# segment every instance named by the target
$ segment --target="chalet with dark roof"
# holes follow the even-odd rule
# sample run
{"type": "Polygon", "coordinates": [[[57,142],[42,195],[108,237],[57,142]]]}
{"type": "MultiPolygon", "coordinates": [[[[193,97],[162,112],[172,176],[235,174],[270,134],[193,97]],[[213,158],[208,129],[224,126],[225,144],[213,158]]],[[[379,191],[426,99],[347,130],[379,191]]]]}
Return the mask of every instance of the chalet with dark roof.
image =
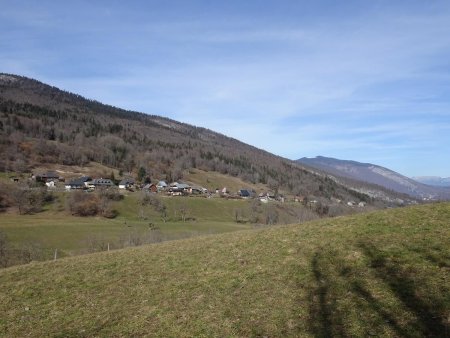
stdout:
{"type": "Polygon", "coordinates": [[[152,183],[149,183],[143,186],[145,187],[141,188],[145,191],[151,192],[153,193],[157,193],[158,191],[157,185],[156,185],[152,183]]]}
{"type": "Polygon", "coordinates": [[[187,184],[180,182],[173,182],[172,184],[171,182],[169,189],[169,193],[173,195],[173,196],[182,195],[186,195],[188,194],[191,187],[187,184]]]}
{"type": "Polygon", "coordinates": [[[190,187],[188,190],[189,193],[195,195],[205,194],[209,192],[208,191],[206,188],[198,186],[192,186],[194,187],[190,187]]]}
{"type": "Polygon", "coordinates": [[[246,189],[242,189],[238,191],[238,195],[243,198],[250,198],[252,195],[251,191],[250,191],[246,189]]]}
{"type": "Polygon", "coordinates": [[[101,178],[99,179],[94,179],[90,184],[90,186],[92,186],[95,188],[106,188],[115,186],[115,185],[111,179],[107,179],[101,178]]]}
{"type": "Polygon", "coordinates": [[[132,178],[125,178],[119,182],[119,189],[128,189],[133,188],[135,184],[135,180],[132,178]]]}
{"type": "Polygon", "coordinates": [[[168,186],[168,185],[165,181],[161,180],[163,181],[159,181],[157,185],[158,192],[159,191],[166,190],[168,186]]]}
{"type": "Polygon", "coordinates": [[[75,179],[74,179],[70,181],[65,184],[65,188],[68,190],[73,189],[83,189],[87,188],[89,184],[92,180],[92,178],[88,176],[82,176],[82,177],[75,179]]]}
{"type": "Polygon", "coordinates": [[[44,183],[52,181],[56,181],[60,180],[60,175],[54,171],[50,171],[43,173],[35,175],[36,181],[44,182],[44,183]]]}

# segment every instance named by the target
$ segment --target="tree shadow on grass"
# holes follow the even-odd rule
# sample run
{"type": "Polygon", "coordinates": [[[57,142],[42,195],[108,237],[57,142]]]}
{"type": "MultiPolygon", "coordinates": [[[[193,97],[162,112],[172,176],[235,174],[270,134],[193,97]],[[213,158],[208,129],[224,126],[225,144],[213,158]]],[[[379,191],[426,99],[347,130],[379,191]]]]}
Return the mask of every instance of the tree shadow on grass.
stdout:
{"type": "Polygon", "coordinates": [[[317,252],[313,256],[311,263],[315,283],[315,287],[309,296],[309,331],[316,337],[342,337],[346,336],[343,330],[342,322],[336,307],[336,298],[331,288],[332,282],[326,272],[326,265],[321,265],[322,256],[317,252]]]}
{"type": "MultiPolygon", "coordinates": [[[[441,318],[445,312],[445,306],[444,302],[437,299],[432,299],[426,300],[417,295],[415,282],[403,271],[401,265],[393,263],[386,258],[386,254],[370,244],[361,244],[360,246],[364,253],[370,259],[371,268],[373,268],[377,277],[383,281],[408,310],[415,314],[417,319],[415,331],[420,332],[423,336],[434,337],[449,337],[450,331],[449,326],[444,322],[445,318],[441,318]]],[[[370,294],[365,293],[364,290],[356,286],[355,291],[360,293],[364,297],[370,299],[370,294]]],[[[378,306],[372,299],[371,301],[372,306],[378,306]]],[[[383,317],[383,312],[378,311],[383,317]]],[[[391,325],[396,322],[391,321],[391,325]]],[[[401,330],[397,332],[401,334],[401,330]]],[[[394,324],[393,328],[396,329],[394,324]]]]}
{"type": "Polygon", "coordinates": [[[407,333],[407,331],[398,324],[395,318],[392,314],[385,310],[383,305],[376,299],[372,295],[369,290],[364,287],[361,282],[357,281],[352,283],[352,291],[357,294],[367,302],[372,311],[376,313],[394,330],[398,336],[403,337],[410,337],[411,335],[407,333]]]}
{"type": "MultiPolygon", "coordinates": [[[[445,287],[441,285],[435,290],[433,284],[427,285],[435,279],[427,279],[420,270],[423,262],[417,265],[406,250],[399,251],[404,256],[393,256],[387,251],[381,250],[371,243],[364,243],[357,245],[368,260],[369,266],[355,264],[346,256],[339,256],[339,252],[334,253],[326,248],[315,252],[309,261],[312,274],[311,287],[308,298],[309,309],[308,324],[308,332],[315,337],[344,337],[357,334],[376,335],[386,335],[388,328],[394,336],[403,337],[450,337],[450,328],[447,322],[448,306],[447,294],[445,287]],[[383,289],[388,290],[396,300],[392,303],[382,295],[380,299],[374,296],[371,290],[374,278],[384,285],[383,289]],[[409,320],[408,313],[413,315],[409,320]],[[351,296],[351,300],[345,299],[351,296]]],[[[429,257],[428,248],[423,248],[422,259],[429,257]]],[[[435,261],[429,260],[434,265],[439,266],[439,256],[435,261]]],[[[305,287],[302,282],[298,287],[305,287]]]]}
{"type": "Polygon", "coordinates": [[[434,265],[440,268],[449,268],[450,266],[450,256],[445,252],[440,249],[442,248],[436,249],[428,249],[426,253],[425,254],[421,248],[415,248],[417,247],[413,248],[407,248],[429,262],[434,265]]]}

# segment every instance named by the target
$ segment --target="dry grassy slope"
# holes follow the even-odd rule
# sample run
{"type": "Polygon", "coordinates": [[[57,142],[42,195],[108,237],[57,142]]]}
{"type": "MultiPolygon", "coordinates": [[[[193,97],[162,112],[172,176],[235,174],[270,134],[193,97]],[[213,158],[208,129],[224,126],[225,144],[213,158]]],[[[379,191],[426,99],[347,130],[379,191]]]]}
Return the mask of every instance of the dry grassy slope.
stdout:
{"type": "Polygon", "coordinates": [[[374,336],[443,337],[449,335],[450,297],[449,287],[450,243],[450,204],[435,204],[319,221],[307,224],[205,237],[118,251],[11,268],[0,271],[0,335],[9,336],[65,336],[163,336],[374,336]]]}
{"type": "Polygon", "coordinates": [[[264,184],[260,183],[255,184],[246,182],[239,178],[221,174],[216,172],[210,171],[207,172],[202,170],[196,169],[190,169],[183,174],[183,178],[187,181],[196,185],[204,187],[213,192],[217,188],[221,189],[225,187],[232,193],[237,193],[241,189],[253,189],[256,193],[262,192],[266,192],[270,190],[268,186],[264,184]]]}
{"type": "Polygon", "coordinates": [[[110,177],[111,173],[114,173],[115,177],[119,177],[119,171],[115,168],[110,167],[94,162],[90,162],[89,164],[82,166],[73,166],[51,163],[43,163],[40,165],[35,167],[32,171],[36,174],[43,173],[47,171],[55,171],[65,179],[66,181],[73,178],[77,178],[81,176],[104,177],[110,177]]]}

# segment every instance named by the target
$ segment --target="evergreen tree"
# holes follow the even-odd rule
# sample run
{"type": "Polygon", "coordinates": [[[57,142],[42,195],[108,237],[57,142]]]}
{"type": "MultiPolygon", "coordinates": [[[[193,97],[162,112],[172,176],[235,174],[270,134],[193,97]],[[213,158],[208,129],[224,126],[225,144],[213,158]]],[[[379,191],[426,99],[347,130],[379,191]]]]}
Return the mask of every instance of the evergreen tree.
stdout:
{"type": "Polygon", "coordinates": [[[145,168],[141,166],[138,171],[138,181],[141,181],[141,183],[146,175],[146,171],[145,168]]]}

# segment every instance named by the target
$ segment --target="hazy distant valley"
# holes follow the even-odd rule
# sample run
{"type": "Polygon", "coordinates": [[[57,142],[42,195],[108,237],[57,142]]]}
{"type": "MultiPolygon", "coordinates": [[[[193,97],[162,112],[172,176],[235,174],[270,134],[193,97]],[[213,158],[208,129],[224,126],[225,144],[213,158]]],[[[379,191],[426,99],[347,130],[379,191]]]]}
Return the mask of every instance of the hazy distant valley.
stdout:
{"type": "Polygon", "coordinates": [[[412,177],[415,181],[432,186],[443,187],[450,187],[450,177],[446,177],[430,176],[420,176],[418,177],[412,177]]]}
{"type": "Polygon", "coordinates": [[[372,164],[346,160],[341,160],[319,156],[314,158],[302,158],[296,162],[310,166],[336,176],[377,185],[389,190],[413,196],[422,200],[431,200],[450,199],[450,191],[446,189],[442,189],[446,183],[446,179],[425,179],[421,180],[409,178],[386,168],[372,164]],[[430,182],[437,182],[437,184],[430,184],[430,182]]]}

